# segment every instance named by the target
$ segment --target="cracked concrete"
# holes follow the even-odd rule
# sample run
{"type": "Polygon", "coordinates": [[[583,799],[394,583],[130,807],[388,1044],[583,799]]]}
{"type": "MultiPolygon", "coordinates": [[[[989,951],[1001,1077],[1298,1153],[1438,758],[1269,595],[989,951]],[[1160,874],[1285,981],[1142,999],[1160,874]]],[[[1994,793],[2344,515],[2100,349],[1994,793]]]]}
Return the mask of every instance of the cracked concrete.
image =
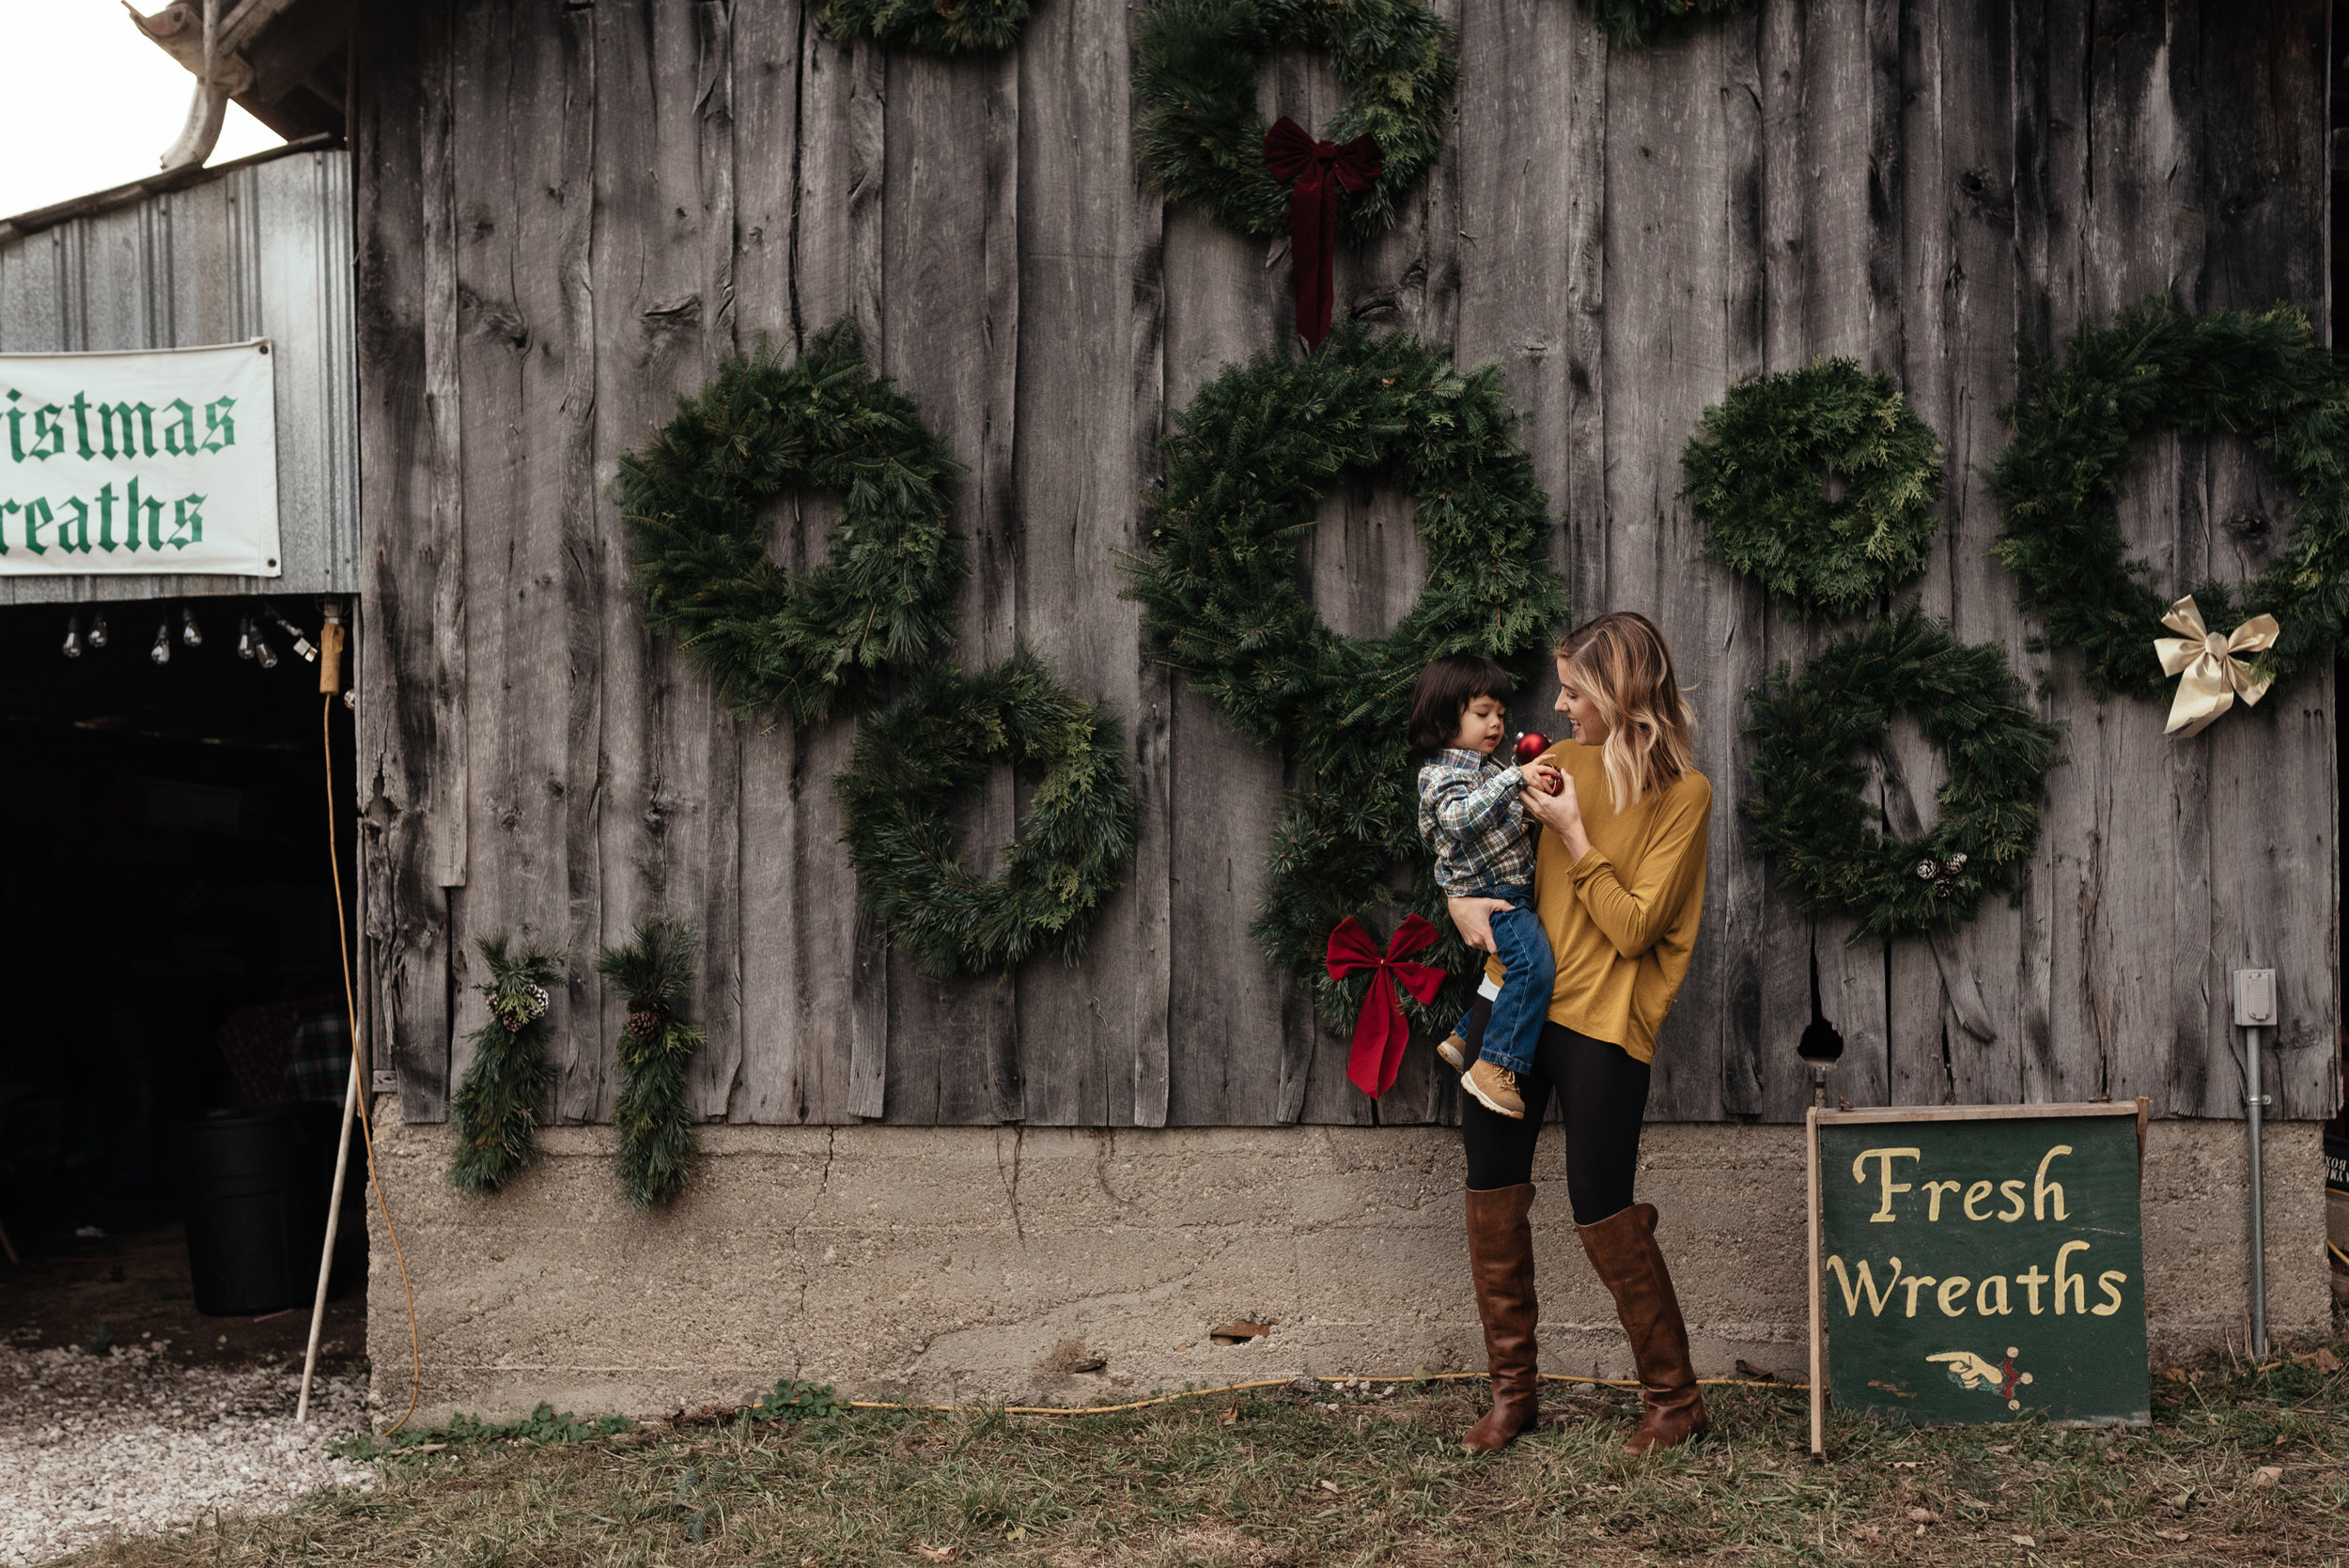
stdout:
{"type": "MultiPolygon", "coordinates": [[[[419,1417],[516,1417],[542,1400],[582,1413],[649,1414],[753,1395],[785,1374],[832,1384],[857,1397],[1083,1403],[1118,1394],[1274,1376],[1477,1369],[1482,1355],[1462,1243],[1457,1132],[1440,1127],[1128,1129],[703,1126],[695,1186],[672,1212],[636,1213],[615,1191],[610,1127],[547,1128],[542,1159],[500,1195],[475,1198],[445,1185],[452,1129],[402,1124],[388,1098],[378,1105],[378,1155],[415,1286],[425,1363],[419,1417]],[[1275,1322],[1267,1338],[1219,1346],[1207,1330],[1235,1317],[1275,1322]]],[[[1738,1359],[1797,1377],[1805,1367],[1801,1130],[1793,1126],[1657,1125],[1647,1130],[1640,1190],[1657,1204],[1702,1369],[1726,1374],[1738,1359]]],[[[2155,1122],[2144,1183],[2148,1294],[2157,1359],[2195,1357],[2242,1340],[2247,1269],[2240,1123],[2155,1122]]],[[[2279,1334],[2316,1334],[2329,1322],[2318,1125],[2278,1124],[2267,1141],[2270,1323],[2279,1334]]],[[[1584,1262],[1563,1203],[1562,1137],[1543,1145],[1535,1219],[1546,1366],[1618,1374],[1628,1360],[1610,1303],[1584,1262]]],[[[399,1281],[376,1215],[368,1324],[379,1421],[406,1406],[411,1361],[399,1281]]]]}

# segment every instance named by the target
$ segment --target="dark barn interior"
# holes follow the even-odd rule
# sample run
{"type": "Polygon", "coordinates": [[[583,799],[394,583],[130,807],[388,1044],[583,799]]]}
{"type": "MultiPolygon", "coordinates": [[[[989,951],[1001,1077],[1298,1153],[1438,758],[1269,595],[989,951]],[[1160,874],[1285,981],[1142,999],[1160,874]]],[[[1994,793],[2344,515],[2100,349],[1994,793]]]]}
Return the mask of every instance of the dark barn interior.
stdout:
{"type": "MultiPolygon", "coordinates": [[[[319,636],[316,600],[219,599],[0,609],[0,808],[19,831],[0,867],[0,985],[13,1000],[0,1039],[0,1221],[23,1264],[8,1314],[19,1341],[94,1343],[170,1331],[201,1306],[280,1306],[241,1299],[200,1302],[190,1289],[183,1224],[206,1184],[183,1131],[190,1124],[248,1125],[257,1108],[299,1131],[319,1205],[323,1203],[349,1059],[328,831],[348,866],[353,823],[347,809],[331,814],[320,747],[332,734],[335,801],[351,799],[351,716],[340,699],[320,696],[316,666],[297,652],[319,636]]],[[[178,1332],[196,1349],[221,1347],[209,1327],[178,1332]]],[[[300,1336],[303,1315],[294,1312],[268,1337],[300,1336]]],[[[348,1248],[338,1289],[357,1284],[348,1248]]],[[[351,1210],[350,1244],[365,1247],[351,1210]]]]}

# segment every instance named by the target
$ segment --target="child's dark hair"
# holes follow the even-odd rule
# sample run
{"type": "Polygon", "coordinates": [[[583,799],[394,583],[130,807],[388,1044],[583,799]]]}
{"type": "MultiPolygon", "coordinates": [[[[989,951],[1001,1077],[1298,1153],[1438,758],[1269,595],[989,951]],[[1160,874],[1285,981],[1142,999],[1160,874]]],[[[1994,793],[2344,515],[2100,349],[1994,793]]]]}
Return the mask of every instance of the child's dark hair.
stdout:
{"type": "Polygon", "coordinates": [[[1409,724],[1409,747],[1414,757],[1423,757],[1451,745],[1471,701],[1484,695],[1504,703],[1514,694],[1514,681],[1499,664],[1482,656],[1460,654],[1436,660],[1427,665],[1419,677],[1413,694],[1409,724]]]}

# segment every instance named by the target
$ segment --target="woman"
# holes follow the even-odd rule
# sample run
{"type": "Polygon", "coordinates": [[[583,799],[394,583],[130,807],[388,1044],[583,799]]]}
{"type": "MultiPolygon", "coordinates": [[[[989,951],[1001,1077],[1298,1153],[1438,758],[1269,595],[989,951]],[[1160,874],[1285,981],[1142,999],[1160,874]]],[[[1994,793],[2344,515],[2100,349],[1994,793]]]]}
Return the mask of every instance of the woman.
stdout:
{"type": "MultiPolygon", "coordinates": [[[[1555,986],[1532,1072],[1514,1078],[1526,1115],[1513,1120],[1464,1095],[1468,1233],[1478,1304],[1486,1333],[1494,1405],[1463,1440],[1471,1452],[1497,1452],[1537,1420],[1536,1304],[1529,1222],[1533,1153],[1553,1088],[1563,1097],[1569,1204],[1591,1264],[1614,1296],[1643,1389],[1645,1419],[1625,1447],[1635,1454],[1681,1444],[1707,1424],[1672,1284],[1654,1235],[1657,1211],[1633,1200],[1633,1182],[1656,1037],[1688,966],[1702,909],[1711,785],[1694,768],[1693,713],[1679,692],[1665,639],[1645,616],[1618,611],[1570,632],[1556,650],[1560,711],[1574,732],[1543,756],[1565,776],[1562,792],[1524,797],[1543,827],[1535,864],[1534,907],[1556,957],[1555,986]]],[[[1452,899],[1452,916],[1469,944],[1489,953],[1492,899],[1452,899]]]]}

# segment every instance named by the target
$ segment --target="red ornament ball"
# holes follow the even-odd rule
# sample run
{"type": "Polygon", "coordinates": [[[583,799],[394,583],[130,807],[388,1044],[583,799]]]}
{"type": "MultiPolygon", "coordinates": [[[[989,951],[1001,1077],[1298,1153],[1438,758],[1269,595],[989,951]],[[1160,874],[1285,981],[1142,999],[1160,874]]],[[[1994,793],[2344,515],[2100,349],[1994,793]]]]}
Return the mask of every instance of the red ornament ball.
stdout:
{"type": "Polygon", "coordinates": [[[1523,732],[1516,743],[1515,755],[1517,762],[1521,765],[1536,760],[1548,749],[1550,742],[1547,737],[1537,732],[1523,732]]]}

